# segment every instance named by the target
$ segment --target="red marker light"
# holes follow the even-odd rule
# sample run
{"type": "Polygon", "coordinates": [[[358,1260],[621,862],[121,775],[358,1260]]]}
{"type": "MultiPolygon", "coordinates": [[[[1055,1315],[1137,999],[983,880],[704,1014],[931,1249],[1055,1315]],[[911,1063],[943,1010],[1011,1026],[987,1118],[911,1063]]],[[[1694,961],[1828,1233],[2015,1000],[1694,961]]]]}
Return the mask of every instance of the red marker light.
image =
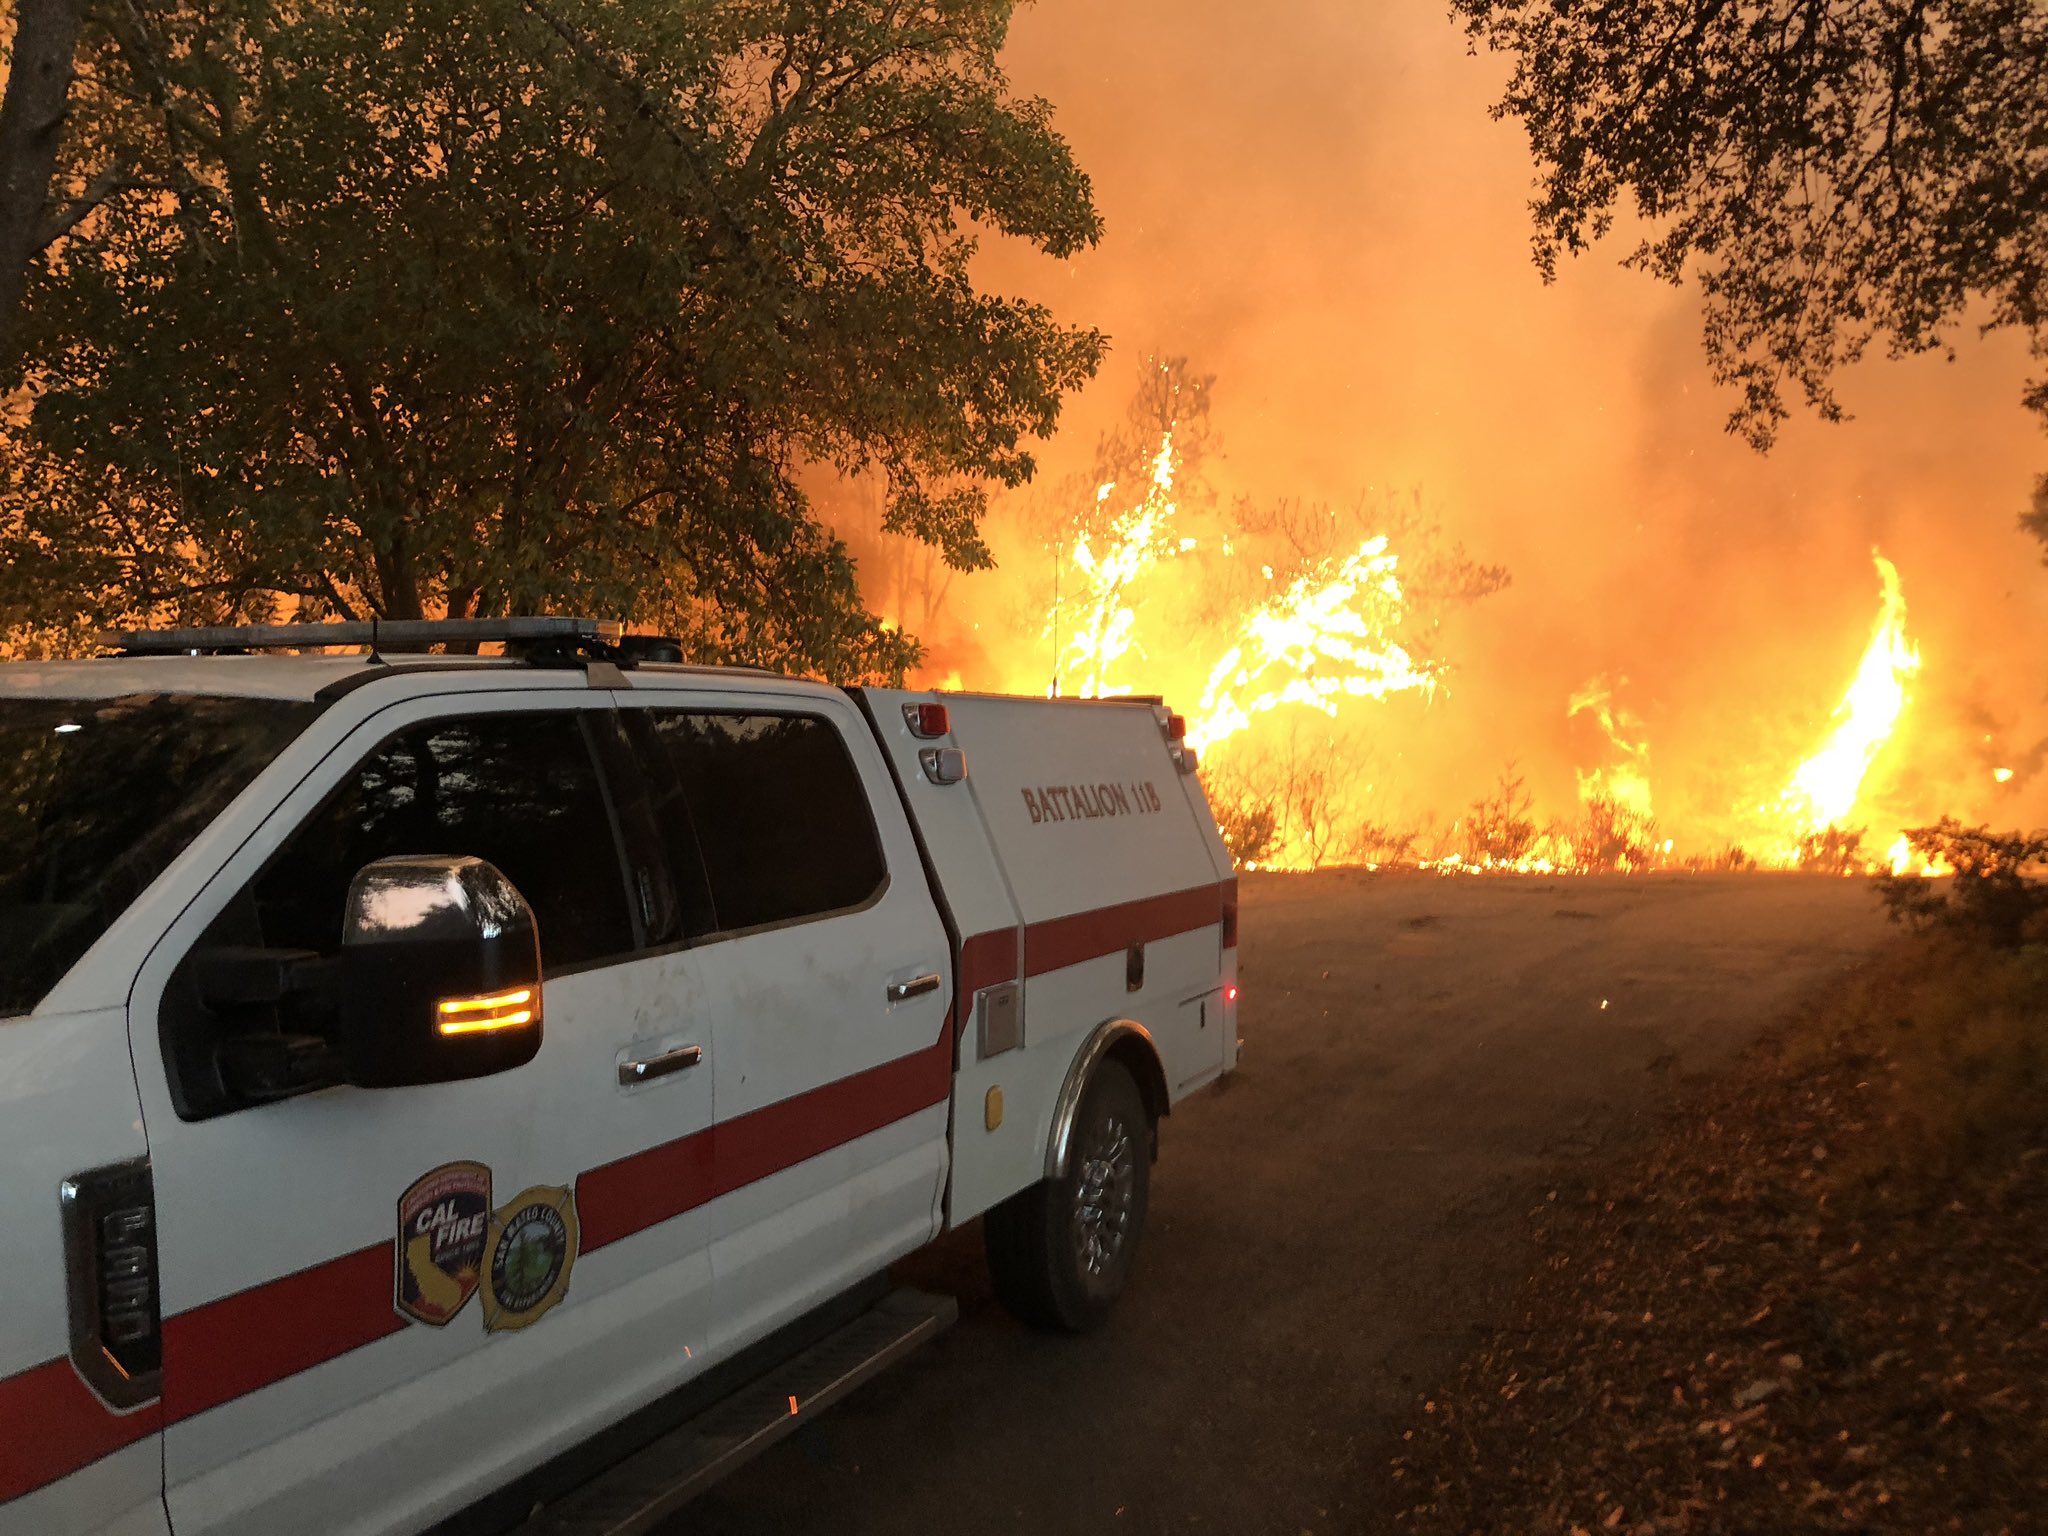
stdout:
{"type": "Polygon", "coordinates": [[[1239,989],[1234,983],[1224,988],[1224,999],[1226,1003],[1234,1004],[1238,998],[1239,989]]]}
{"type": "Polygon", "coordinates": [[[1175,741],[1184,740],[1187,732],[1187,725],[1185,717],[1175,712],[1169,716],[1167,724],[1167,734],[1169,739],[1175,741]]]}
{"type": "Polygon", "coordinates": [[[922,739],[933,739],[947,735],[950,729],[949,711],[943,703],[907,703],[902,707],[905,721],[912,734],[922,739]]]}

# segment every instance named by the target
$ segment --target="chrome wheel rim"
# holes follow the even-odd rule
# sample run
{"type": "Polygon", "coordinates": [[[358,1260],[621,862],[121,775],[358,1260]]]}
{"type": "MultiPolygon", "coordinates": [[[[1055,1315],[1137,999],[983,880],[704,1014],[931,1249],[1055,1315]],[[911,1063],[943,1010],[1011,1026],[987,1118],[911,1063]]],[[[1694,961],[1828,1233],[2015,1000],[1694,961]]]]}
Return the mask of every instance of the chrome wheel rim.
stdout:
{"type": "Polygon", "coordinates": [[[1135,1143],[1129,1127],[1118,1116],[1110,1116],[1099,1124],[1082,1149],[1075,1195],[1073,1221],[1075,1245],[1086,1274],[1100,1277],[1115,1267],[1129,1243],[1136,1172],[1135,1143]]]}

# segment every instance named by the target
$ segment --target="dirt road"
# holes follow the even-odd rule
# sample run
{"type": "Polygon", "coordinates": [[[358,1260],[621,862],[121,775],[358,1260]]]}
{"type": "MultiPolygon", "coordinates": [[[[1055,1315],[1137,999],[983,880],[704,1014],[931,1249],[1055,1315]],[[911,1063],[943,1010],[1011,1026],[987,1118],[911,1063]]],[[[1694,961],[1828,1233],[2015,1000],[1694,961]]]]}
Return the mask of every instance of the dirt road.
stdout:
{"type": "Polygon", "coordinates": [[[1153,1532],[1294,1533],[1381,1530],[1391,1498],[1384,1471],[1416,1403],[1492,1321],[1527,1258],[1520,1217],[1562,1167],[1589,1154],[1689,1074],[1711,1070],[1884,931],[1866,882],[1766,876],[1458,880],[1340,874],[1249,879],[1243,887],[1243,1070],[1166,1121],[1139,1274],[1110,1328],[1088,1339],[1052,1339],[1022,1331],[995,1307],[981,1267],[979,1228],[955,1234],[905,1267],[910,1281],[961,1296],[962,1321],[938,1346],[866,1388],[689,1508],[671,1527],[674,1536],[1153,1532]]]}

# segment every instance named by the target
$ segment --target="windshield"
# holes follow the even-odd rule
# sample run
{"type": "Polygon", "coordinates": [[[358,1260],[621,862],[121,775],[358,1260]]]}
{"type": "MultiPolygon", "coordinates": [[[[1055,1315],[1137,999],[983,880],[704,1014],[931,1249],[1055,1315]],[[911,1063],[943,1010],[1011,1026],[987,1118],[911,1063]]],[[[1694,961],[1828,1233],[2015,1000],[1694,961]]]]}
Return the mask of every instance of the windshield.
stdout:
{"type": "Polygon", "coordinates": [[[112,699],[81,700],[0,698],[0,1017],[28,1011],[207,824],[315,714],[315,704],[275,699],[145,694],[112,699]]]}

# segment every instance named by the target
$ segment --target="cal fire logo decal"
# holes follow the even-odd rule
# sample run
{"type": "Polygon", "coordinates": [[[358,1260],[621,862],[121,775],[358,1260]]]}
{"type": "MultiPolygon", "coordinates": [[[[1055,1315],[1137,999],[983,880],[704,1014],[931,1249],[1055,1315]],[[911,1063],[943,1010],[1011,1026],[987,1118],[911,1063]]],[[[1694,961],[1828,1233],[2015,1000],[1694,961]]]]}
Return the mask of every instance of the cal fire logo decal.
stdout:
{"type": "Polygon", "coordinates": [[[460,1160],[439,1166],[419,1178],[398,1200],[395,1308],[411,1320],[439,1327],[458,1314],[478,1288],[491,1217],[491,1171],[482,1164],[460,1160]]]}
{"type": "Polygon", "coordinates": [[[501,1331],[527,1327],[552,1308],[566,1293],[580,1238],[572,1190],[564,1187],[534,1186],[491,1214],[489,1239],[484,1263],[483,1314],[486,1330],[501,1331]]]}

